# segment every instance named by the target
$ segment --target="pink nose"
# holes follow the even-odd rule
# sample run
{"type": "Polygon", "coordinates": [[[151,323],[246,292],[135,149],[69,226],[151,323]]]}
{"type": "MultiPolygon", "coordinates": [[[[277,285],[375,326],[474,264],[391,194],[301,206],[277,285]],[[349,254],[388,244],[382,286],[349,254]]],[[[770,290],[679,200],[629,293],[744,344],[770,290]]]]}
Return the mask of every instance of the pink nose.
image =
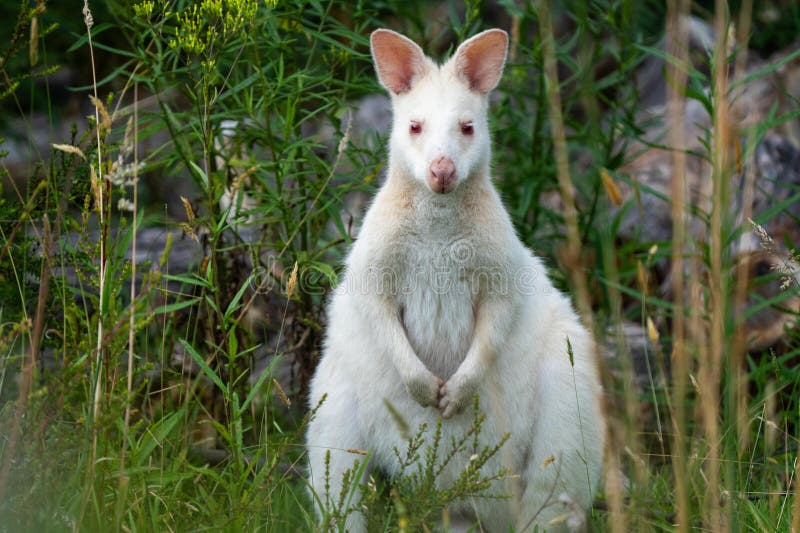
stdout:
{"type": "Polygon", "coordinates": [[[429,168],[428,179],[429,187],[435,192],[443,194],[451,192],[455,188],[456,180],[456,171],[454,163],[450,158],[443,156],[433,161],[429,168]]]}

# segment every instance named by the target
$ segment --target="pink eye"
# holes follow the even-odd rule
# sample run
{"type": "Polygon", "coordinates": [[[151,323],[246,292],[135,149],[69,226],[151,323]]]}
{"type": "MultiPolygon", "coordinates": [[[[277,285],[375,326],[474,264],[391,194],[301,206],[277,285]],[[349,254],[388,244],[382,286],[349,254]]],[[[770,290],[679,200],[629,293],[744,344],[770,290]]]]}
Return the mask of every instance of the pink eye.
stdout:
{"type": "Polygon", "coordinates": [[[421,133],[422,129],[422,127],[420,123],[415,121],[410,122],[409,131],[412,134],[416,135],[421,133]]]}
{"type": "Polygon", "coordinates": [[[472,122],[464,122],[466,123],[461,123],[461,131],[463,135],[472,135],[474,132],[474,130],[472,122]]]}

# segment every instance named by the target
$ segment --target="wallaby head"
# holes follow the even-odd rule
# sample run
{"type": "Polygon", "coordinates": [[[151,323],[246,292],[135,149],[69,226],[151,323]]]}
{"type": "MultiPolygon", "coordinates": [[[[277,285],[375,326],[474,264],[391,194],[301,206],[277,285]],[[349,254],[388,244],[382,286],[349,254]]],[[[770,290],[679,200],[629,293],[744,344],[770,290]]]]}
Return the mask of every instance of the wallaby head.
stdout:
{"type": "Polygon", "coordinates": [[[488,94],[499,82],[506,58],[508,39],[506,32],[498,29],[487,30],[465,41],[445,64],[438,65],[425,56],[421,48],[411,40],[393,31],[380,29],[371,34],[371,50],[380,83],[391,93],[394,117],[390,145],[390,172],[398,172],[440,194],[451,193],[461,183],[476,176],[488,176],[490,156],[490,142],[487,116],[488,94]]]}

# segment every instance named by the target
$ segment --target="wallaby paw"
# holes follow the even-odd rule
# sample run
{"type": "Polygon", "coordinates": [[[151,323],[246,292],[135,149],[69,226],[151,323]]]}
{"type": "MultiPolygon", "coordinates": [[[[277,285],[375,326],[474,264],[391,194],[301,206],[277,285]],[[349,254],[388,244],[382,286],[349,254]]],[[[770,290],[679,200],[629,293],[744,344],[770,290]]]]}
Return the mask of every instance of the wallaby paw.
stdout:
{"type": "Polygon", "coordinates": [[[472,400],[474,396],[476,387],[472,382],[456,374],[445,384],[441,386],[439,393],[439,402],[438,407],[442,413],[442,417],[446,419],[461,412],[472,400]]]}
{"type": "Polygon", "coordinates": [[[439,399],[439,392],[443,384],[442,380],[426,370],[425,372],[420,372],[413,376],[405,382],[406,387],[411,396],[423,407],[437,406],[439,399]]]}

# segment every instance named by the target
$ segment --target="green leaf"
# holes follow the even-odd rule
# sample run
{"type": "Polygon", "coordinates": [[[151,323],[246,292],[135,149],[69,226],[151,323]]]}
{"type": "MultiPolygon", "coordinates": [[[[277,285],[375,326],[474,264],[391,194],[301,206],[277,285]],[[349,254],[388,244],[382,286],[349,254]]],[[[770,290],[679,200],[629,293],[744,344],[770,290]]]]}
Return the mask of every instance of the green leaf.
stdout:
{"type": "MultiPolygon", "coordinates": [[[[115,24],[108,22],[93,25],[91,34],[93,38],[95,38],[106,30],[118,28],[115,24]]],[[[89,33],[83,33],[78,38],[65,52],[69,53],[73,52],[81,48],[88,43],[89,37],[89,33]]]]}
{"type": "Polygon", "coordinates": [[[234,361],[238,352],[238,341],[236,335],[236,330],[234,327],[230,327],[228,333],[228,355],[231,360],[234,361]]]}
{"type": "Polygon", "coordinates": [[[189,159],[188,165],[192,174],[201,185],[206,189],[208,188],[209,184],[208,177],[206,173],[193,161],[189,159]]]}
{"type": "Polygon", "coordinates": [[[215,385],[227,396],[229,392],[228,388],[217,374],[208,365],[204,359],[195,349],[195,348],[184,339],[180,339],[180,342],[186,351],[215,385]]]}
{"type": "Polygon", "coordinates": [[[257,382],[253,385],[241,407],[239,412],[239,416],[245,412],[250,404],[258,393],[264,383],[272,374],[274,365],[281,359],[281,356],[275,356],[266,369],[262,373],[257,382]]]}
{"type": "Polygon", "coordinates": [[[189,307],[195,304],[201,300],[200,296],[190,299],[160,306],[153,310],[151,314],[157,314],[172,313],[179,310],[189,307]]]}
{"type": "Polygon", "coordinates": [[[142,466],[150,459],[154,449],[162,444],[173,431],[177,423],[184,419],[185,411],[185,407],[181,407],[176,411],[172,412],[148,428],[139,441],[136,449],[132,451],[137,463],[142,466]]]}
{"type": "Polygon", "coordinates": [[[171,281],[175,281],[186,284],[191,285],[199,286],[208,289],[212,288],[210,281],[202,277],[195,274],[183,274],[177,275],[169,274],[164,276],[164,279],[171,281]]]}
{"type": "Polygon", "coordinates": [[[255,273],[251,273],[234,296],[227,308],[224,315],[225,319],[230,318],[233,314],[239,307],[239,303],[248,287],[249,287],[254,278],[255,273]]]}

